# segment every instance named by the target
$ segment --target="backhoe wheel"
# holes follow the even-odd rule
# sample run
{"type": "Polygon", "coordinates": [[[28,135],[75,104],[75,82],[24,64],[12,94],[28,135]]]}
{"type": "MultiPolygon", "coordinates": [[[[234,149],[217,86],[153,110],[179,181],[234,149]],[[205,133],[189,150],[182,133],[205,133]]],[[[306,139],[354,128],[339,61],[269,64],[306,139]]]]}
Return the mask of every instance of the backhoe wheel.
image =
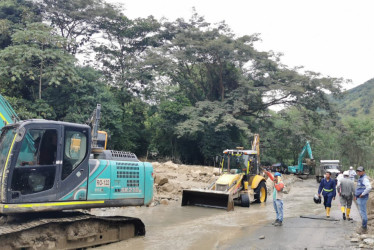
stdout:
{"type": "Polygon", "coordinates": [[[250,200],[248,194],[245,193],[240,195],[241,205],[243,207],[250,207],[250,200]]]}
{"type": "Polygon", "coordinates": [[[264,181],[261,181],[256,189],[254,190],[255,194],[254,196],[256,204],[257,203],[261,203],[266,202],[267,198],[267,192],[266,185],[264,181]]]}

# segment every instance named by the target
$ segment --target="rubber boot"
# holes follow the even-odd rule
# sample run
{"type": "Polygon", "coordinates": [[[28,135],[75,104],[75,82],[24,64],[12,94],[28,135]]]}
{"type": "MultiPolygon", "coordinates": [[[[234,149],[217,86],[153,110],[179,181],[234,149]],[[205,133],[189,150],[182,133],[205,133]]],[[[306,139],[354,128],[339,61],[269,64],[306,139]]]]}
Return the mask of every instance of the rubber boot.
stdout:
{"type": "Polygon", "coordinates": [[[350,210],[352,209],[348,208],[346,210],[346,216],[348,221],[352,220],[350,217],[350,210]]]}
{"type": "Polygon", "coordinates": [[[346,207],[342,206],[341,209],[343,216],[343,220],[346,220],[345,208],[346,207]]]}
{"type": "Polygon", "coordinates": [[[278,226],[282,226],[282,221],[279,221],[273,225],[277,227],[278,226]]]}
{"type": "Polygon", "coordinates": [[[326,207],[326,217],[329,218],[330,218],[330,210],[331,208],[330,207],[326,207]]]}

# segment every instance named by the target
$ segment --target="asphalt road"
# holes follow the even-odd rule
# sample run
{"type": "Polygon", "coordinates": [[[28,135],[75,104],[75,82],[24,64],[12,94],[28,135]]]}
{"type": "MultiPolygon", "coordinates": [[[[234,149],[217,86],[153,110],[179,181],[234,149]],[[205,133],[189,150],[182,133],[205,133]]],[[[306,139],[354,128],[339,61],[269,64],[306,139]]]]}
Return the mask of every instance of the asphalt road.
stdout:
{"type": "Polygon", "coordinates": [[[352,221],[343,220],[340,208],[339,198],[332,202],[331,219],[327,221],[324,212],[324,207],[313,204],[310,202],[316,190],[317,184],[314,180],[307,180],[295,184],[289,195],[285,197],[284,202],[289,210],[282,227],[273,227],[271,223],[267,223],[259,228],[254,232],[221,247],[221,249],[350,249],[356,246],[350,242],[350,237],[356,228],[357,224],[360,220],[360,216],[354,202],[352,205],[351,217],[355,219],[352,221]],[[260,236],[265,236],[265,239],[259,239],[260,236]],[[300,216],[303,216],[311,218],[300,218],[300,216]]]}
{"type": "Polygon", "coordinates": [[[228,212],[218,209],[195,207],[181,207],[179,202],[166,206],[162,205],[151,207],[108,209],[101,213],[107,215],[122,215],[138,217],[146,224],[146,236],[132,239],[100,247],[95,249],[159,249],[163,250],[188,249],[349,249],[353,247],[349,238],[360,219],[356,206],[353,205],[351,214],[354,221],[350,222],[341,220],[339,200],[333,201],[330,221],[322,220],[326,217],[323,205],[318,205],[313,202],[313,196],[317,191],[318,185],[314,179],[299,181],[293,184],[289,193],[284,196],[284,222],[282,227],[275,227],[270,224],[276,218],[270,195],[266,204],[253,204],[249,208],[235,207],[234,211],[228,212]],[[310,216],[323,219],[312,219],[300,218],[300,216],[310,216]],[[265,235],[265,239],[258,238],[265,235]]]}

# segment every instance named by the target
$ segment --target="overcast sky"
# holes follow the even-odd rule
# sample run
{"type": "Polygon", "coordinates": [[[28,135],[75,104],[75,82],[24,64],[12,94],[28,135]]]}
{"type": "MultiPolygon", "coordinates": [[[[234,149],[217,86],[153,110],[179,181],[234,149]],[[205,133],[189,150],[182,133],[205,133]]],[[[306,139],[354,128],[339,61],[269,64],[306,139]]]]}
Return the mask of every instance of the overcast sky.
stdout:
{"type": "Polygon", "coordinates": [[[214,23],[224,20],[236,34],[241,35],[260,33],[262,41],[255,46],[260,50],[272,50],[284,54],[282,62],[290,67],[303,66],[308,70],[315,71],[333,77],[342,77],[353,80],[351,84],[345,86],[345,88],[352,88],[374,77],[374,0],[368,0],[272,0],[180,0],[107,0],[107,2],[124,4],[125,9],[124,13],[130,18],[145,17],[152,15],[158,19],[164,17],[171,20],[181,17],[188,19],[192,14],[192,7],[209,22],[214,23]]]}

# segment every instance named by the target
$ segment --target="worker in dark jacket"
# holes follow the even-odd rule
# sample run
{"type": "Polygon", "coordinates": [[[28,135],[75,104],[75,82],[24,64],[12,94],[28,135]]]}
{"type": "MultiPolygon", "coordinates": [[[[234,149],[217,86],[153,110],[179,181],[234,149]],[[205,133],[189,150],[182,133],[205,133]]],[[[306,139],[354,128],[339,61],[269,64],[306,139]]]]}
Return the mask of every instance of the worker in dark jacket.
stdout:
{"type": "Polygon", "coordinates": [[[321,196],[321,192],[322,193],[324,200],[324,204],[326,211],[326,217],[328,218],[330,217],[330,213],[332,200],[335,200],[336,192],[336,184],[335,180],[331,179],[331,173],[326,171],[325,178],[322,179],[318,190],[318,195],[321,196]]]}

